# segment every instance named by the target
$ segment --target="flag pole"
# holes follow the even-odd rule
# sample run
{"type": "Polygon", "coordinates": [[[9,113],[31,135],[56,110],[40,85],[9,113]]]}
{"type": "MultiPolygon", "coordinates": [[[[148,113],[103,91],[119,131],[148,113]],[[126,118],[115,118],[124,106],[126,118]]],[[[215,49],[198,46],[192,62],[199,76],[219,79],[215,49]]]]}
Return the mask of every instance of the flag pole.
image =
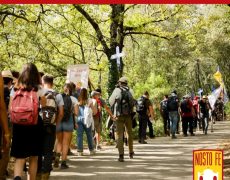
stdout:
{"type": "Polygon", "coordinates": [[[224,96],[225,92],[224,91],[224,86],[223,88],[223,113],[222,111],[223,115],[223,122],[224,120],[224,96]]]}

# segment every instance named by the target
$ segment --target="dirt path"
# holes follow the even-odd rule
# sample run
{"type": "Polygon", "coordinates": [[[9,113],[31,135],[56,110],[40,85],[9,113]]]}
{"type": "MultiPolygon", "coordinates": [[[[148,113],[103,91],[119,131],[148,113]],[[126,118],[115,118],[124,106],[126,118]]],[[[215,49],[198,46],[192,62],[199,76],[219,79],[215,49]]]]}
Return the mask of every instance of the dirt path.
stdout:
{"type": "MultiPolygon", "coordinates": [[[[86,155],[82,157],[74,156],[69,156],[69,162],[70,168],[66,170],[55,169],[51,175],[51,180],[72,180],[76,179],[105,180],[115,179],[120,180],[138,179],[145,180],[163,180],[161,179],[170,180],[192,180],[192,152],[194,149],[207,148],[217,148],[221,142],[230,138],[230,124],[229,120],[224,122],[217,122],[214,127],[214,131],[212,134],[209,130],[208,135],[204,135],[198,131],[194,137],[189,136],[187,137],[178,136],[178,139],[172,140],[168,137],[162,137],[150,140],[148,140],[148,144],[144,145],[141,145],[136,142],[134,144],[134,149],[136,154],[134,159],[130,160],[126,154],[124,163],[117,162],[117,150],[112,146],[106,146],[94,156],[89,156],[87,150],[84,151],[86,155]]],[[[127,153],[127,147],[125,151],[127,153]]]]}

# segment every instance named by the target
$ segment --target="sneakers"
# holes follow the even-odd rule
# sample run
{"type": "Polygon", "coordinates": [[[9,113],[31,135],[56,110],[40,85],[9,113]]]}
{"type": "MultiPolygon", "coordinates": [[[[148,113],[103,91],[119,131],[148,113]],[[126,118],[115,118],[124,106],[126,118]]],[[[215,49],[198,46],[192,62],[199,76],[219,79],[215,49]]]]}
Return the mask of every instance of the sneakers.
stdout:
{"type": "Polygon", "coordinates": [[[19,176],[16,176],[15,178],[14,176],[14,180],[21,180],[23,179],[19,176]]]}
{"type": "Polygon", "coordinates": [[[61,166],[60,168],[63,169],[68,169],[69,167],[66,163],[66,161],[62,161],[61,166]]]}
{"type": "Polygon", "coordinates": [[[119,155],[118,161],[120,162],[124,162],[124,155],[119,155]]]}
{"type": "Polygon", "coordinates": [[[93,151],[90,151],[90,155],[95,155],[96,154],[95,150],[91,150],[93,151]]]}
{"type": "Polygon", "coordinates": [[[67,155],[71,156],[75,155],[69,148],[69,150],[67,155]]]}
{"type": "Polygon", "coordinates": [[[83,156],[83,152],[78,152],[78,156],[83,156]]]}
{"type": "Polygon", "coordinates": [[[155,138],[155,135],[153,135],[148,138],[153,139],[155,138]]]}
{"type": "Polygon", "coordinates": [[[141,144],[148,144],[146,141],[142,140],[138,142],[141,144]]]}
{"type": "Polygon", "coordinates": [[[141,144],[147,144],[147,143],[144,139],[140,139],[137,141],[141,144]]]}
{"type": "Polygon", "coordinates": [[[132,159],[133,159],[134,153],[134,152],[130,153],[129,154],[129,158],[132,159]]]}
{"type": "Polygon", "coordinates": [[[171,138],[173,139],[177,139],[178,138],[174,135],[173,134],[171,138]]]}
{"type": "Polygon", "coordinates": [[[56,153],[55,160],[54,161],[54,165],[52,165],[56,168],[60,167],[59,166],[59,163],[61,154],[60,153],[56,153]]]}
{"type": "Polygon", "coordinates": [[[187,134],[183,134],[184,138],[185,137],[189,136],[187,134]]]}
{"type": "Polygon", "coordinates": [[[102,149],[100,145],[97,145],[96,148],[96,150],[101,150],[102,149]]]}
{"type": "Polygon", "coordinates": [[[194,132],[193,134],[192,132],[191,136],[195,136],[194,132]]]}

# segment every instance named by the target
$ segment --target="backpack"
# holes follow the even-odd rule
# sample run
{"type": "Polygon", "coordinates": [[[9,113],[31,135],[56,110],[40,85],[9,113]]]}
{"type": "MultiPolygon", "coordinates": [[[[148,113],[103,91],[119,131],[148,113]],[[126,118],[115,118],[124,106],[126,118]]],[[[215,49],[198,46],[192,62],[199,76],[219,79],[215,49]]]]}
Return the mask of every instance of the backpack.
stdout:
{"type": "Polygon", "coordinates": [[[34,91],[25,91],[20,89],[16,91],[14,97],[13,97],[10,109],[10,117],[13,124],[28,125],[36,125],[38,121],[38,115],[39,103],[37,95],[38,94],[34,91]]]}
{"type": "Polygon", "coordinates": [[[84,108],[84,123],[88,129],[92,124],[92,130],[94,130],[94,125],[93,112],[91,108],[87,105],[85,105],[84,108]]]}
{"type": "Polygon", "coordinates": [[[42,107],[42,112],[43,124],[46,126],[51,124],[55,124],[57,109],[56,99],[55,98],[57,94],[56,92],[48,91],[49,92],[45,93],[46,101],[46,105],[43,109],[42,107]]]}
{"type": "Polygon", "coordinates": [[[168,98],[167,107],[168,111],[178,111],[178,100],[177,96],[171,96],[168,98]]]}
{"type": "Polygon", "coordinates": [[[70,118],[72,114],[72,101],[69,95],[63,94],[62,95],[64,103],[64,115],[62,119],[62,121],[68,121],[70,118]]]}
{"type": "Polygon", "coordinates": [[[128,88],[120,88],[121,92],[120,108],[120,115],[130,115],[133,111],[133,98],[128,88]]]}
{"type": "Polygon", "coordinates": [[[102,107],[102,103],[101,103],[100,99],[92,99],[93,104],[92,102],[92,107],[95,111],[96,108],[96,112],[93,112],[93,117],[99,118],[100,120],[101,112],[100,110],[102,109],[99,110],[99,106],[101,108],[102,107]]]}
{"type": "Polygon", "coordinates": [[[185,113],[191,112],[191,109],[188,104],[186,100],[184,100],[183,102],[182,100],[180,107],[182,112],[185,113]]]}
{"type": "Polygon", "coordinates": [[[163,100],[163,102],[162,100],[160,104],[161,106],[161,110],[165,113],[168,111],[167,106],[167,100],[163,100]]]}
{"type": "Polygon", "coordinates": [[[143,97],[141,97],[137,100],[136,107],[136,111],[140,114],[146,114],[147,112],[146,101],[145,97],[141,96],[143,97]]]}

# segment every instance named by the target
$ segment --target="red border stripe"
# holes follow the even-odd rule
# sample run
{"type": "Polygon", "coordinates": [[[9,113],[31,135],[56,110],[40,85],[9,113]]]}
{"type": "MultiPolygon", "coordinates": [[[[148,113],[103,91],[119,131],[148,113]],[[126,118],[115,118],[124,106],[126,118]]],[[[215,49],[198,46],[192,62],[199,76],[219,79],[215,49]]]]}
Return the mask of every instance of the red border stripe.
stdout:
{"type": "Polygon", "coordinates": [[[0,3],[3,4],[230,4],[230,0],[115,0],[117,1],[113,0],[0,0],[0,3]]]}

